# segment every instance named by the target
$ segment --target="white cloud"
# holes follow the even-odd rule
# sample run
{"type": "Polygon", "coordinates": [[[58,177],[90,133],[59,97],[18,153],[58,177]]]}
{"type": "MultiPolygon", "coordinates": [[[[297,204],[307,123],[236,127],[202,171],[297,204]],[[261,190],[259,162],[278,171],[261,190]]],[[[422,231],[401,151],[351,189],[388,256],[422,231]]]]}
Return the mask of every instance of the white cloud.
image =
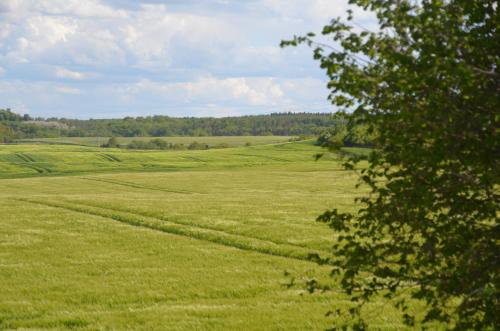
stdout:
{"type": "Polygon", "coordinates": [[[54,73],[57,78],[68,79],[78,80],[82,80],[86,78],[88,76],[85,74],[80,72],[68,70],[68,69],[61,67],[59,67],[55,69],[54,73]]]}
{"type": "Polygon", "coordinates": [[[31,62],[36,59],[57,48],[61,48],[61,45],[67,43],[76,32],[77,26],[75,20],[71,18],[42,16],[41,15],[28,17],[24,20],[22,25],[19,25],[16,31],[11,32],[13,39],[9,47],[0,49],[0,55],[3,50],[5,58],[14,63],[22,63],[31,62]]]}
{"type": "Polygon", "coordinates": [[[338,17],[345,17],[348,9],[352,10],[356,20],[363,20],[372,19],[375,17],[371,13],[364,11],[361,7],[349,5],[347,0],[296,0],[292,1],[288,0],[261,0],[261,4],[269,8],[274,11],[276,15],[280,15],[290,20],[309,22],[313,24],[326,24],[330,19],[338,17]]]}
{"type": "Polygon", "coordinates": [[[267,17],[253,16],[244,13],[190,12],[173,10],[174,5],[142,4],[135,8],[119,9],[98,0],[1,0],[0,6],[0,52],[12,62],[48,62],[56,65],[60,62],[98,66],[120,65],[153,70],[164,69],[182,64],[192,66],[197,59],[208,65],[213,64],[218,65],[222,58],[225,65],[250,66],[253,58],[259,60],[266,66],[271,63],[275,64],[279,58],[277,46],[281,38],[319,28],[334,16],[343,15],[348,7],[345,0],[336,1],[326,0],[261,0],[247,4],[248,9],[258,7],[270,10],[274,16],[267,17]],[[7,48],[2,46],[2,40],[11,39],[7,48]],[[236,54],[233,59],[227,54],[236,54]]]}
{"type": "Polygon", "coordinates": [[[325,100],[326,92],[322,87],[324,82],[313,79],[279,79],[268,77],[241,77],[222,79],[211,77],[203,77],[192,81],[182,82],[165,82],[143,79],[134,83],[125,83],[86,85],[84,89],[79,85],[63,84],[56,82],[46,82],[0,81],[0,99],[5,107],[16,109],[30,109],[33,116],[99,117],[135,116],[144,115],[144,109],[148,110],[147,114],[163,114],[173,116],[222,116],[289,111],[324,111],[331,108],[325,100]],[[73,113],[68,113],[69,107],[73,113]]]}
{"type": "Polygon", "coordinates": [[[30,12],[35,13],[42,13],[50,15],[59,15],[94,18],[125,18],[127,15],[126,11],[114,9],[113,7],[104,4],[98,0],[21,0],[3,0],[0,3],[0,13],[4,13],[11,16],[16,16],[25,15],[30,12]]]}
{"type": "Polygon", "coordinates": [[[127,18],[128,15],[126,11],[114,9],[114,8],[103,4],[99,1],[93,0],[84,0],[86,1],[78,0],[53,0],[42,2],[45,10],[52,13],[62,15],[70,15],[89,18],[127,18]]]}
{"type": "Polygon", "coordinates": [[[1,2],[0,3],[0,13],[7,13],[18,12],[24,10],[26,10],[26,2],[21,0],[5,0],[1,2]]]}
{"type": "Polygon", "coordinates": [[[65,86],[59,86],[61,87],[57,87],[56,90],[57,91],[64,94],[80,94],[82,91],[79,89],[71,87],[65,86]]]}
{"type": "Polygon", "coordinates": [[[206,104],[217,103],[228,103],[250,105],[274,105],[284,100],[284,94],[280,86],[269,77],[249,78],[242,77],[234,78],[219,79],[212,77],[203,77],[191,82],[167,83],[157,82],[145,79],[125,88],[120,87],[121,93],[139,95],[143,93],[151,93],[161,97],[162,99],[174,102],[187,103],[194,102],[206,104]]]}
{"type": "Polygon", "coordinates": [[[209,16],[170,12],[165,5],[143,5],[139,11],[131,15],[131,20],[119,27],[117,33],[123,42],[122,46],[133,57],[135,66],[148,68],[155,67],[168,67],[182,52],[189,51],[194,53],[198,51],[199,55],[207,52],[225,48],[236,43],[240,37],[233,27],[220,20],[209,16]]]}
{"type": "Polygon", "coordinates": [[[227,47],[235,43],[239,38],[235,28],[227,25],[221,20],[205,15],[171,12],[163,5],[141,5],[137,11],[118,10],[102,4],[98,1],[75,1],[61,0],[51,1],[43,0],[23,2],[8,0],[2,7],[4,22],[0,23],[6,28],[0,34],[0,40],[13,36],[17,41],[0,51],[10,62],[36,62],[41,60],[48,62],[70,62],[76,64],[99,66],[106,65],[125,65],[143,68],[167,68],[174,58],[179,58],[178,50],[206,51],[227,47]]]}
{"type": "Polygon", "coordinates": [[[191,115],[217,113],[243,113],[255,110],[261,112],[286,110],[290,107],[300,110],[312,105],[325,106],[327,93],[324,74],[311,59],[311,50],[306,47],[279,49],[279,40],[310,31],[319,31],[328,20],[345,12],[347,0],[263,0],[222,2],[194,1],[168,1],[168,5],[142,4],[149,1],[121,0],[0,0],[0,68],[8,68],[8,81],[0,82],[0,99],[4,102],[32,107],[35,116],[37,108],[55,112],[67,110],[69,117],[75,115],[78,107],[112,112],[119,108],[121,113],[147,112],[174,107],[191,115]]]}
{"type": "MultiPolygon", "coordinates": [[[[72,18],[62,17],[35,16],[26,21],[26,27],[27,33],[32,39],[31,43],[36,44],[46,44],[46,46],[54,45],[54,44],[67,42],[71,36],[75,34],[78,28],[78,24],[76,20],[72,18]]],[[[45,47],[41,47],[42,51],[45,47]]]]}
{"type": "Polygon", "coordinates": [[[348,16],[346,14],[348,9],[353,10],[353,16],[356,21],[363,21],[370,20],[375,18],[375,16],[369,12],[363,10],[361,7],[349,5],[346,1],[316,0],[312,2],[309,11],[308,9],[308,14],[314,19],[318,19],[325,22],[333,18],[338,17],[346,18],[348,16]]]}
{"type": "MultiPolygon", "coordinates": [[[[0,41],[9,37],[13,28],[13,26],[7,22],[3,21],[4,22],[0,21],[0,41]]],[[[1,48],[1,43],[0,46],[1,48]]]]}

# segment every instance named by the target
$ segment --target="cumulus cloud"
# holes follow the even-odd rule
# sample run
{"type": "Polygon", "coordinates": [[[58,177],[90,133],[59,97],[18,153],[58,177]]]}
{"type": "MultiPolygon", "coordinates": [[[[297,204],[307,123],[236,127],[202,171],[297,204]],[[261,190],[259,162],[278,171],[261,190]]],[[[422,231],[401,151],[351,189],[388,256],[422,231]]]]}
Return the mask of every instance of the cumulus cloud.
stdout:
{"type": "Polygon", "coordinates": [[[190,103],[192,102],[209,105],[214,103],[240,105],[246,106],[250,105],[257,106],[274,105],[284,101],[284,94],[279,84],[269,77],[249,78],[244,77],[220,79],[212,77],[202,77],[194,81],[186,82],[164,82],[152,81],[148,79],[143,79],[133,84],[125,86],[119,86],[114,89],[113,93],[117,93],[136,96],[146,94],[153,95],[167,102],[178,103],[190,103]]]}
{"type": "MultiPolygon", "coordinates": [[[[8,68],[8,81],[4,80],[0,96],[7,105],[22,104],[41,114],[50,111],[66,112],[66,116],[82,116],[76,113],[75,100],[86,109],[107,109],[107,117],[112,117],[118,109],[139,115],[141,111],[151,113],[174,108],[188,115],[219,113],[236,113],[283,111],[292,108],[299,110],[309,107],[326,108],[325,76],[311,59],[311,52],[308,48],[279,49],[279,40],[298,34],[318,29],[332,17],[341,15],[347,8],[346,1],[314,0],[262,0],[209,2],[193,0],[180,1],[86,0],[0,0],[0,68],[8,68]],[[12,86],[30,87],[26,89],[13,89],[12,86]]],[[[360,12],[361,19],[371,22],[369,17],[360,12]]]]}
{"type": "Polygon", "coordinates": [[[85,79],[87,75],[83,73],[75,71],[72,71],[61,67],[57,67],[54,72],[55,76],[59,78],[66,79],[81,80],[85,79]]]}
{"type": "Polygon", "coordinates": [[[143,67],[165,66],[172,65],[174,60],[178,59],[183,52],[197,53],[199,55],[206,55],[207,51],[215,53],[237,42],[239,36],[232,27],[220,20],[207,16],[183,13],[170,12],[165,5],[142,5],[139,11],[134,13],[131,18],[118,28],[116,33],[123,42],[122,46],[132,57],[136,66],[143,67]]]}
{"type": "Polygon", "coordinates": [[[127,16],[126,11],[117,9],[104,4],[98,0],[87,0],[83,1],[79,0],[3,0],[0,3],[0,13],[4,13],[13,16],[18,16],[25,15],[29,12],[38,13],[42,13],[50,15],[64,15],[80,17],[103,18],[123,18],[127,16]]]}
{"type": "Polygon", "coordinates": [[[8,0],[2,10],[10,15],[4,15],[6,28],[2,39],[11,38],[10,45],[3,54],[9,60],[17,62],[31,62],[41,59],[47,62],[67,62],[83,65],[127,65],[141,67],[164,67],[171,63],[176,54],[176,49],[189,47],[201,51],[226,47],[238,39],[233,29],[223,22],[208,16],[170,12],[165,5],[141,5],[137,11],[128,12],[103,5],[96,1],[51,1],[43,0],[20,2],[8,0]],[[13,24],[17,23],[15,31],[11,31],[13,24]]]}

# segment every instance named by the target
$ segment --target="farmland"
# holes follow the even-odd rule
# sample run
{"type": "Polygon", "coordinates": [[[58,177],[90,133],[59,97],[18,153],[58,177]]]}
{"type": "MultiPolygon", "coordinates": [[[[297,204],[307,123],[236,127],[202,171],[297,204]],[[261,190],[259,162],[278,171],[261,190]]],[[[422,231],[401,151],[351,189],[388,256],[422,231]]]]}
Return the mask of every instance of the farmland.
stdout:
{"type": "MultiPolygon", "coordinates": [[[[279,143],[288,141],[292,137],[286,136],[202,136],[198,137],[182,136],[176,136],[172,137],[118,137],[118,143],[122,145],[126,145],[133,141],[148,141],[154,138],[159,139],[174,144],[181,144],[188,145],[193,142],[205,143],[211,147],[223,144],[232,147],[243,146],[248,143],[255,145],[279,143]]],[[[98,147],[107,142],[108,137],[60,137],[56,138],[42,138],[22,139],[18,141],[22,143],[58,144],[77,145],[98,147]]]]}
{"type": "MultiPolygon", "coordinates": [[[[328,155],[318,161],[313,156],[321,150],[308,141],[290,143],[271,141],[265,144],[257,138],[245,137],[240,142],[251,140],[252,147],[229,142],[238,147],[197,151],[136,151],[75,145],[41,144],[0,145],[0,211],[2,226],[0,230],[0,329],[61,329],[106,330],[111,329],[230,330],[284,330],[325,329],[332,319],[324,316],[331,308],[349,305],[347,298],[337,290],[336,279],[327,280],[328,267],[319,267],[307,260],[309,252],[328,256],[335,236],[324,226],[313,221],[328,205],[347,210],[355,208],[352,201],[362,190],[355,190],[356,176],[344,170],[335,155],[328,155]],[[328,281],[334,290],[326,293],[306,294],[302,285],[311,277],[328,281]],[[285,271],[294,276],[297,286],[284,286],[291,280],[283,275],[285,271]]],[[[366,312],[373,326],[385,330],[402,329],[396,313],[380,299],[371,303],[366,312]]]]}

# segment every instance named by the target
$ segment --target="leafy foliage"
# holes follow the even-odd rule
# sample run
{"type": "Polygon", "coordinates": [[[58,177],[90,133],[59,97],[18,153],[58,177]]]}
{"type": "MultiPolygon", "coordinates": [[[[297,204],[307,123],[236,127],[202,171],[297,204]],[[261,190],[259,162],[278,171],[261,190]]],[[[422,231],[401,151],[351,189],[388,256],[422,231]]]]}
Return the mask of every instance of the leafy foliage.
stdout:
{"type": "Polygon", "coordinates": [[[11,142],[13,138],[13,134],[11,130],[7,127],[1,123],[0,124],[0,143],[6,143],[11,142]]]}
{"type": "Polygon", "coordinates": [[[0,109],[0,121],[18,121],[29,120],[32,119],[28,116],[30,115],[24,115],[24,117],[11,111],[11,109],[7,109],[9,108],[5,109],[0,109]]]}
{"type": "Polygon", "coordinates": [[[318,145],[335,150],[343,146],[352,147],[356,146],[359,147],[373,147],[376,139],[376,130],[372,130],[368,125],[364,123],[354,116],[347,114],[337,113],[335,115],[336,121],[334,125],[321,133],[317,140],[318,145]]]}
{"type": "MultiPolygon", "coordinates": [[[[354,318],[339,327],[368,328],[360,316],[363,305],[379,292],[393,299],[402,312],[405,324],[439,322],[451,329],[498,329],[500,325],[500,282],[499,169],[500,141],[499,132],[500,50],[498,1],[484,0],[411,1],[407,0],[351,0],[350,3],[375,12],[380,30],[370,31],[355,24],[351,11],[347,20],[335,19],[323,29],[322,35],[331,39],[333,46],[317,43],[313,33],[282,42],[282,46],[295,46],[304,42],[314,48],[314,56],[328,75],[331,101],[344,110],[352,109],[356,117],[363,119],[369,132],[378,131],[374,141],[377,147],[370,156],[368,167],[361,171],[361,181],[371,189],[371,195],[360,199],[361,209],[356,213],[346,213],[335,209],[326,212],[318,218],[339,234],[339,243],[332,247],[337,258],[333,261],[342,275],[342,286],[357,305],[346,314],[354,318]],[[427,307],[421,319],[408,311],[408,301],[423,300],[427,307]],[[407,288],[412,297],[400,295],[402,288],[407,288]]],[[[344,164],[351,169],[357,169],[354,159],[344,164]]]]}
{"type": "Polygon", "coordinates": [[[118,141],[116,137],[110,137],[107,143],[102,145],[102,147],[112,148],[116,148],[120,146],[119,145],[118,141]]]}

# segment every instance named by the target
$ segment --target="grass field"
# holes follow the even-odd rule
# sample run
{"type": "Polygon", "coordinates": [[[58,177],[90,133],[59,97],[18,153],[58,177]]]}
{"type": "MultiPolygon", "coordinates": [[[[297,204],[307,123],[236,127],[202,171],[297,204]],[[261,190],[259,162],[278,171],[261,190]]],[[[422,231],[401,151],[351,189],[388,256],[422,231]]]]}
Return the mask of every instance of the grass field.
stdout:
{"type": "MultiPolygon", "coordinates": [[[[299,285],[311,277],[328,280],[328,267],[320,268],[306,259],[311,251],[327,256],[335,236],[324,226],[313,221],[325,208],[334,206],[346,210],[355,208],[351,200],[360,192],[354,189],[355,176],[343,170],[335,157],[328,156],[314,162],[314,154],[321,151],[309,141],[198,151],[133,151],[69,145],[0,145],[0,303],[0,329],[155,330],[322,330],[330,325],[332,317],[324,317],[327,310],[348,305],[347,299],[337,291],[308,295],[300,286],[288,288],[283,274],[285,270],[296,276],[299,285]]],[[[366,314],[376,330],[403,330],[395,312],[382,299],[367,307],[366,314]]],[[[331,280],[331,287],[338,288],[335,280],[331,280]]]]}
{"type": "MultiPolygon", "coordinates": [[[[160,139],[173,144],[181,144],[188,145],[193,142],[197,142],[209,145],[211,147],[224,143],[231,147],[243,146],[248,143],[254,145],[271,144],[285,142],[293,137],[287,136],[208,136],[192,137],[180,136],[178,137],[118,137],[117,139],[119,144],[126,145],[135,140],[142,141],[149,141],[152,139],[160,139]]],[[[98,147],[107,142],[110,137],[62,137],[58,138],[43,138],[25,139],[18,141],[22,143],[34,143],[57,144],[65,144],[89,146],[98,147]]]]}

